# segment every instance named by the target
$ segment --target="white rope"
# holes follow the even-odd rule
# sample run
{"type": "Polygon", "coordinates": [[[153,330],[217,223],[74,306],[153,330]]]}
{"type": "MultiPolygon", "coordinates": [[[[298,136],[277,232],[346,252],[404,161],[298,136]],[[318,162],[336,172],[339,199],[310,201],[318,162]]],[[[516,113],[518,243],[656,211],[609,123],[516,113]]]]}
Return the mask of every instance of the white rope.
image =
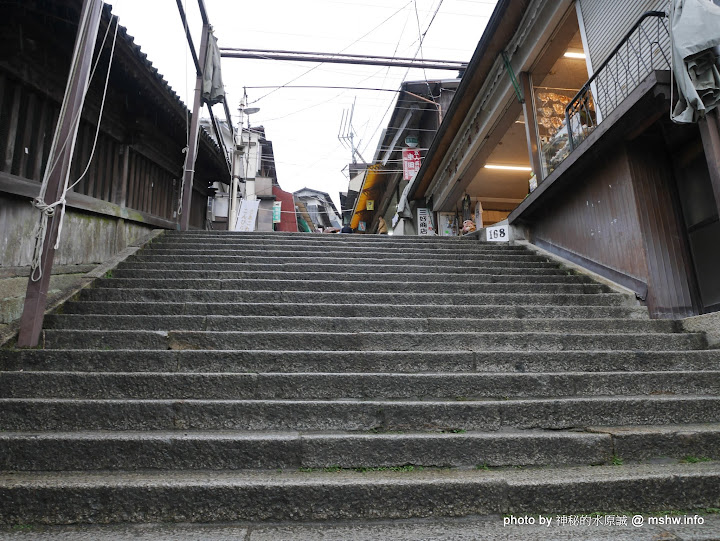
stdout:
{"type": "Polygon", "coordinates": [[[91,153],[84,171],[80,176],[72,185],[68,186],[69,174],[65,180],[65,186],[59,202],[61,206],[59,221],[58,233],[54,249],[58,249],[60,241],[65,213],[66,205],[66,194],[71,190],[86,176],[94,157],[99,136],[101,123],[103,116],[110,74],[114,58],[114,54],[119,24],[119,20],[116,16],[116,26],[112,44],[106,77],[101,103],[96,131],[92,148],[91,153]]]}
{"type": "MultiPolygon", "coordinates": [[[[58,200],[50,205],[45,202],[45,198],[50,176],[58,164],[67,144],[72,140],[73,151],[75,142],[72,129],[55,155],[59,140],[59,128],[56,129],[49,156],[55,156],[55,161],[46,169],[38,197],[34,199],[32,203],[41,213],[41,217],[34,234],[35,244],[31,266],[30,280],[36,282],[42,279],[42,256],[47,229],[48,218],[55,216],[55,208],[60,204],[62,209],[59,224],[57,241],[54,248],[58,249],[65,209],[65,199],[67,192],[79,182],[87,173],[95,151],[98,136],[105,102],[110,70],[112,63],[118,28],[118,18],[115,16],[116,22],[115,34],[105,84],[96,134],[90,159],[85,170],[81,176],[73,185],[68,188],[70,172],[69,166],[65,176],[63,192],[58,200]]],[[[71,82],[79,67],[78,56],[77,52],[85,40],[85,37],[76,44],[73,63],[66,88],[66,97],[69,93],[71,82]]],[[[90,81],[94,75],[100,59],[101,54],[99,53],[91,74],[83,90],[83,104],[89,88],[90,81]]],[[[67,111],[68,100],[64,99],[58,119],[58,128],[67,111]]],[[[80,24],[80,28],[85,28],[89,12],[86,12],[80,24]]],[[[111,24],[111,19],[102,42],[100,52],[104,46],[111,24]]],[[[72,124],[77,124],[82,111],[78,111],[72,120],[72,124]]]]}

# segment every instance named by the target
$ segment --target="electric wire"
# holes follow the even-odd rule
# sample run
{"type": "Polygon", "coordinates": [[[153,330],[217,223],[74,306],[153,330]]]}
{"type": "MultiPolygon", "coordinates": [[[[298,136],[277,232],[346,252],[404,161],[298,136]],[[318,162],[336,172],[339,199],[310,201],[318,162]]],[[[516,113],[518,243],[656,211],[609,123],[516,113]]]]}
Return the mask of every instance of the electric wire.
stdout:
{"type": "MultiPolygon", "coordinates": [[[[341,50],[336,54],[340,54],[354,45],[379,28],[403,10],[410,2],[408,3],[388,17],[375,27],[365,34],[341,50]]],[[[280,87],[281,88],[292,83],[308,74],[323,64],[322,62],[307,70],[302,74],[290,80],[287,84],[280,87]]],[[[280,89],[277,88],[250,103],[256,103],[280,89]]]]}

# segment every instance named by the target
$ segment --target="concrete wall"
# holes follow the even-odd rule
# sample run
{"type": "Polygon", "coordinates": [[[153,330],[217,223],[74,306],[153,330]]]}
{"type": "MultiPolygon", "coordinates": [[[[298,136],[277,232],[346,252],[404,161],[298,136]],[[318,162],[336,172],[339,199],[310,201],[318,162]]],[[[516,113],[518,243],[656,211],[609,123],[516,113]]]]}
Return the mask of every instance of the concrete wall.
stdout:
{"type": "MultiPolygon", "coordinates": [[[[103,262],[153,230],[151,226],[75,210],[67,208],[59,248],[56,252],[54,265],[79,265],[103,262]]],[[[31,205],[27,199],[0,194],[0,268],[11,267],[30,267],[34,246],[34,232],[39,219],[39,212],[31,205]]]]}

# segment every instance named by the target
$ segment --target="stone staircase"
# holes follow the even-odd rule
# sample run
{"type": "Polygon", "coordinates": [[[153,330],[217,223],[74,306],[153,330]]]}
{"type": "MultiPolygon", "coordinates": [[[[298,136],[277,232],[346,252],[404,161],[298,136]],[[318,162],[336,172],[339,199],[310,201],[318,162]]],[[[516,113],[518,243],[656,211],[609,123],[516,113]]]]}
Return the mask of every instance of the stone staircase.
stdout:
{"type": "Polygon", "coordinates": [[[50,524],[135,522],[290,521],[448,517],[494,514],[612,512],[720,508],[720,377],[720,351],[707,349],[704,335],[681,332],[677,322],[651,320],[637,301],[561,268],[522,247],[453,239],[344,235],[197,232],[165,234],[46,319],[42,350],[0,350],[0,520],[4,524],[50,524]]]}

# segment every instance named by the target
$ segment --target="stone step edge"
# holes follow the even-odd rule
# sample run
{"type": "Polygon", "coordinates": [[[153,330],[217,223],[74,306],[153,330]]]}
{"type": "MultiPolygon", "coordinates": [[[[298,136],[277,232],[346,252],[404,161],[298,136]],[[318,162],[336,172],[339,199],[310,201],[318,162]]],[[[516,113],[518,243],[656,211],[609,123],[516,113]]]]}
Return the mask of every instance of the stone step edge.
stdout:
{"type": "Polygon", "coordinates": [[[562,467],[519,470],[485,471],[327,472],[215,472],[210,480],[205,472],[164,472],[137,474],[107,472],[55,473],[16,473],[0,476],[1,523],[107,522],[140,522],[193,520],[203,522],[229,520],[323,520],[345,518],[406,518],[422,516],[461,516],[495,513],[505,514],[562,512],[575,514],[603,509],[618,511],[632,509],[650,510],[713,507],[720,496],[720,466],[716,463],[695,464],[562,467]],[[93,508],[80,504],[92,496],[93,508]],[[285,505],[271,505],[282,500],[285,505]]]}
{"type": "Polygon", "coordinates": [[[0,433],[0,449],[15,456],[4,455],[5,469],[15,471],[42,471],[103,470],[146,471],[150,469],[211,470],[233,469],[332,470],[377,471],[395,469],[406,471],[414,468],[475,468],[485,470],[520,466],[599,465],[638,463],[652,459],[676,460],[680,463],[703,463],[720,458],[720,424],[658,430],[651,426],[646,431],[633,427],[622,427],[575,430],[509,430],[497,433],[473,431],[373,433],[342,432],[308,433],[297,431],[203,431],[173,430],[10,432],[0,433]],[[133,462],[132,452],[138,444],[143,444],[145,462],[133,462]],[[127,456],[124,460],[106,459],[107,449],[127,456]],[[189,449],[204,456],[203,461],[185,457],[189,449]],[[83,457],[90,445],[97,451],[87,458],[83,457]],[[64,457],[60,463],[57,455],[64,457]]]}

